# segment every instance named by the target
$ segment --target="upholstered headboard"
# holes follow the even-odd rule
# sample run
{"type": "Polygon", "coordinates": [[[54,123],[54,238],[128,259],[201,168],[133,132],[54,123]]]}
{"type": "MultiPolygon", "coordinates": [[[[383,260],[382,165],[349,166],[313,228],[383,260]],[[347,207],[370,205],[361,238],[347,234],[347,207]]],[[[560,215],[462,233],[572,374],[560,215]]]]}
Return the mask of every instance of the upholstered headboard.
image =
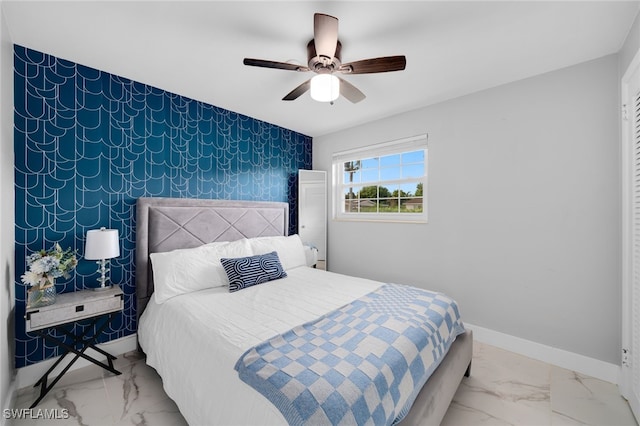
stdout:
{"type": "Polygon", "coordinates": [[[149,255],[155,252],[165,252],[181,248],[190,248],[217,241],[228,241],[263,236],[288,235],[289,203],[279,202],[264,202],[172,198],[139,198],[137,202],[136,222],[136,292],[138,317],[142,314],[154,290],[149,255]]]}

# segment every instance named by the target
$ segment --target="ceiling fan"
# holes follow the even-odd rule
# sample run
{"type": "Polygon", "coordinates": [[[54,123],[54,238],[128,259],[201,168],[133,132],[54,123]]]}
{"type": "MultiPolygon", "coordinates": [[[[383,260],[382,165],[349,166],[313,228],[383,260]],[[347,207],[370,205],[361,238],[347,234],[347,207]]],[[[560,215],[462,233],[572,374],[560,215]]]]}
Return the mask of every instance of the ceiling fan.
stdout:
{"type": "Polygon", "coordinates": [[[324,102],[333,102],[340,94],[354,104],[361,101],[366,97],[358,88],[334,74],[362,74],[387,72],[404,70],[406,65],[406,56],[392,56],[367,59],[346,63],[341,63],[341,43],[338,39],[338,18],[320,13],[315,13],[314,18],[314,38],[307,44],[308,66],[260,59],[247,58],[243,60],[244,65],[303,72],[313,71],[317,75],[301,84],[285,96],[282,100],[289,101],[294,100],[309,90],[313,99],[324,102]]]}

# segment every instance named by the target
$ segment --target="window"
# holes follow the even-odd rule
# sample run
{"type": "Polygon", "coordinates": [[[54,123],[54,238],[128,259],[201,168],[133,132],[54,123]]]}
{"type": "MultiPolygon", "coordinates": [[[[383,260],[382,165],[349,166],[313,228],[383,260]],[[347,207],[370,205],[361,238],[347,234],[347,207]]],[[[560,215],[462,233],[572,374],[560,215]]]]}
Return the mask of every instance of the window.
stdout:
{"type": "Polygon", "coordinates": [[[426,222],[427,218],[426,200],[427,164],[427,134],[415,137],[334,154],[333,158],[334,188],[334,215],[335,219],[413,222],[426,222]]]}

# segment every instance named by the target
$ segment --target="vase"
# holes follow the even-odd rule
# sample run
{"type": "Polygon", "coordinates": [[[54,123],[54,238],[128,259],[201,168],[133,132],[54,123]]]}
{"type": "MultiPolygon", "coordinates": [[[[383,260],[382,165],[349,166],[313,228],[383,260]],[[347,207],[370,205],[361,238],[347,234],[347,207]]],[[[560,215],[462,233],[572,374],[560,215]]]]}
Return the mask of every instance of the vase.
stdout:
{"type": "Polygon", "coordinates": [[[28,290],[27,304],[27,308],[35,308],[50,305],[55,303],[56,299],[56,290],[55,285],[51,285],[44,288],[38,287],[34,287],[28,290]]]}

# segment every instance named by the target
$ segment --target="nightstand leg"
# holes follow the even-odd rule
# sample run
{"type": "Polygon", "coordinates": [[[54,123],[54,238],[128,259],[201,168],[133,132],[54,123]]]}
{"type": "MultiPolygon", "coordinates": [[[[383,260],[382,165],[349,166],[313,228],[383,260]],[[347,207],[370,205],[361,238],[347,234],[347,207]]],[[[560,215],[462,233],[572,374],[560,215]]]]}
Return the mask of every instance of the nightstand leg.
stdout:
{"type": "MultiPolygon", "coordinates": [[[[34,385],[34,387],[38,386],[43,381],[44,381],[44,385],[46,388],[46,384],[48,377],[48,375],[60,364],[68,352],[65,352],[47,371],[34,385]]],[[[39,334],[43,337],[45,336],[41,334],[39,334]]]]}
{"type": "Polygon", "coordinates": [[[71,362],[75,362],[77,357],[81,357],[117,375],[122,374],[113,367],[112,361],[118,358],[95,346],[94,343],[97,339],[111,322],[114,316],[113,314],[110,314],[108,320],[99,328],[91,339],[85,340],[85,336],[90,329],[97,324],[99,318],[96,318],[85,331],[82,335],[77,336],[65,329],[61,328],[60,330],[66,335],[74,340],[73,345],[79,344],[83,345],[80,351],[65,343],[56,340],[56,343],[67,351],[66,353],[71,352],[76,353],[76,358],[71,362]],[[105,356],[106,356],[109,366],[83,353],[89,348],[91,348],[105,356]]]}
{"type": "MultiPolygon", "coordinates": [[[[39,397],[35,400],[29,408],[31,409],[35,407],[47,394],[63,376],[69,369],[77,359],[77,355],[70,363],[66,365],[59,375],[47,386],[48,375],[50,371],[52,371],[53,367],[37,382],[41,384],[39,397]]],[[[68,352],[67,351],[60,359],[64,358],[68,352]]],[[[36,384],[34,387],[38,385],[36,384]]]]}
{"type": "Polygon", "coordinates": [[[77,360],[81,357],[100,367],[117,375],[122,373],[114,368],[112,361],[118,358],[93,345],[97,339],[111,322],[115,314],[109,314],[108,318],[101,327],[99,327],[90,339],[84,339],[88,332],[96,326],[100,317],[95,318],[82,334],[76,336],[61,326],[56,328],[67,336],[72,338],[74,346],[78,344],[82,346],[80,351],[61,340],[51,336],[45,332],[37,332],[37,334],[63,348],[65,351],[53,365],[37,382],[34,387],[40,386],[40,394],[29,408],[34,408],[47,394],[77,360]],[[48,376],[62,361],[71,351],[76,355],[64,368],[52,382],[48,384],[48,376]],[[106,356],[108,365],[84,353],[89,347],[106,356]]]}

